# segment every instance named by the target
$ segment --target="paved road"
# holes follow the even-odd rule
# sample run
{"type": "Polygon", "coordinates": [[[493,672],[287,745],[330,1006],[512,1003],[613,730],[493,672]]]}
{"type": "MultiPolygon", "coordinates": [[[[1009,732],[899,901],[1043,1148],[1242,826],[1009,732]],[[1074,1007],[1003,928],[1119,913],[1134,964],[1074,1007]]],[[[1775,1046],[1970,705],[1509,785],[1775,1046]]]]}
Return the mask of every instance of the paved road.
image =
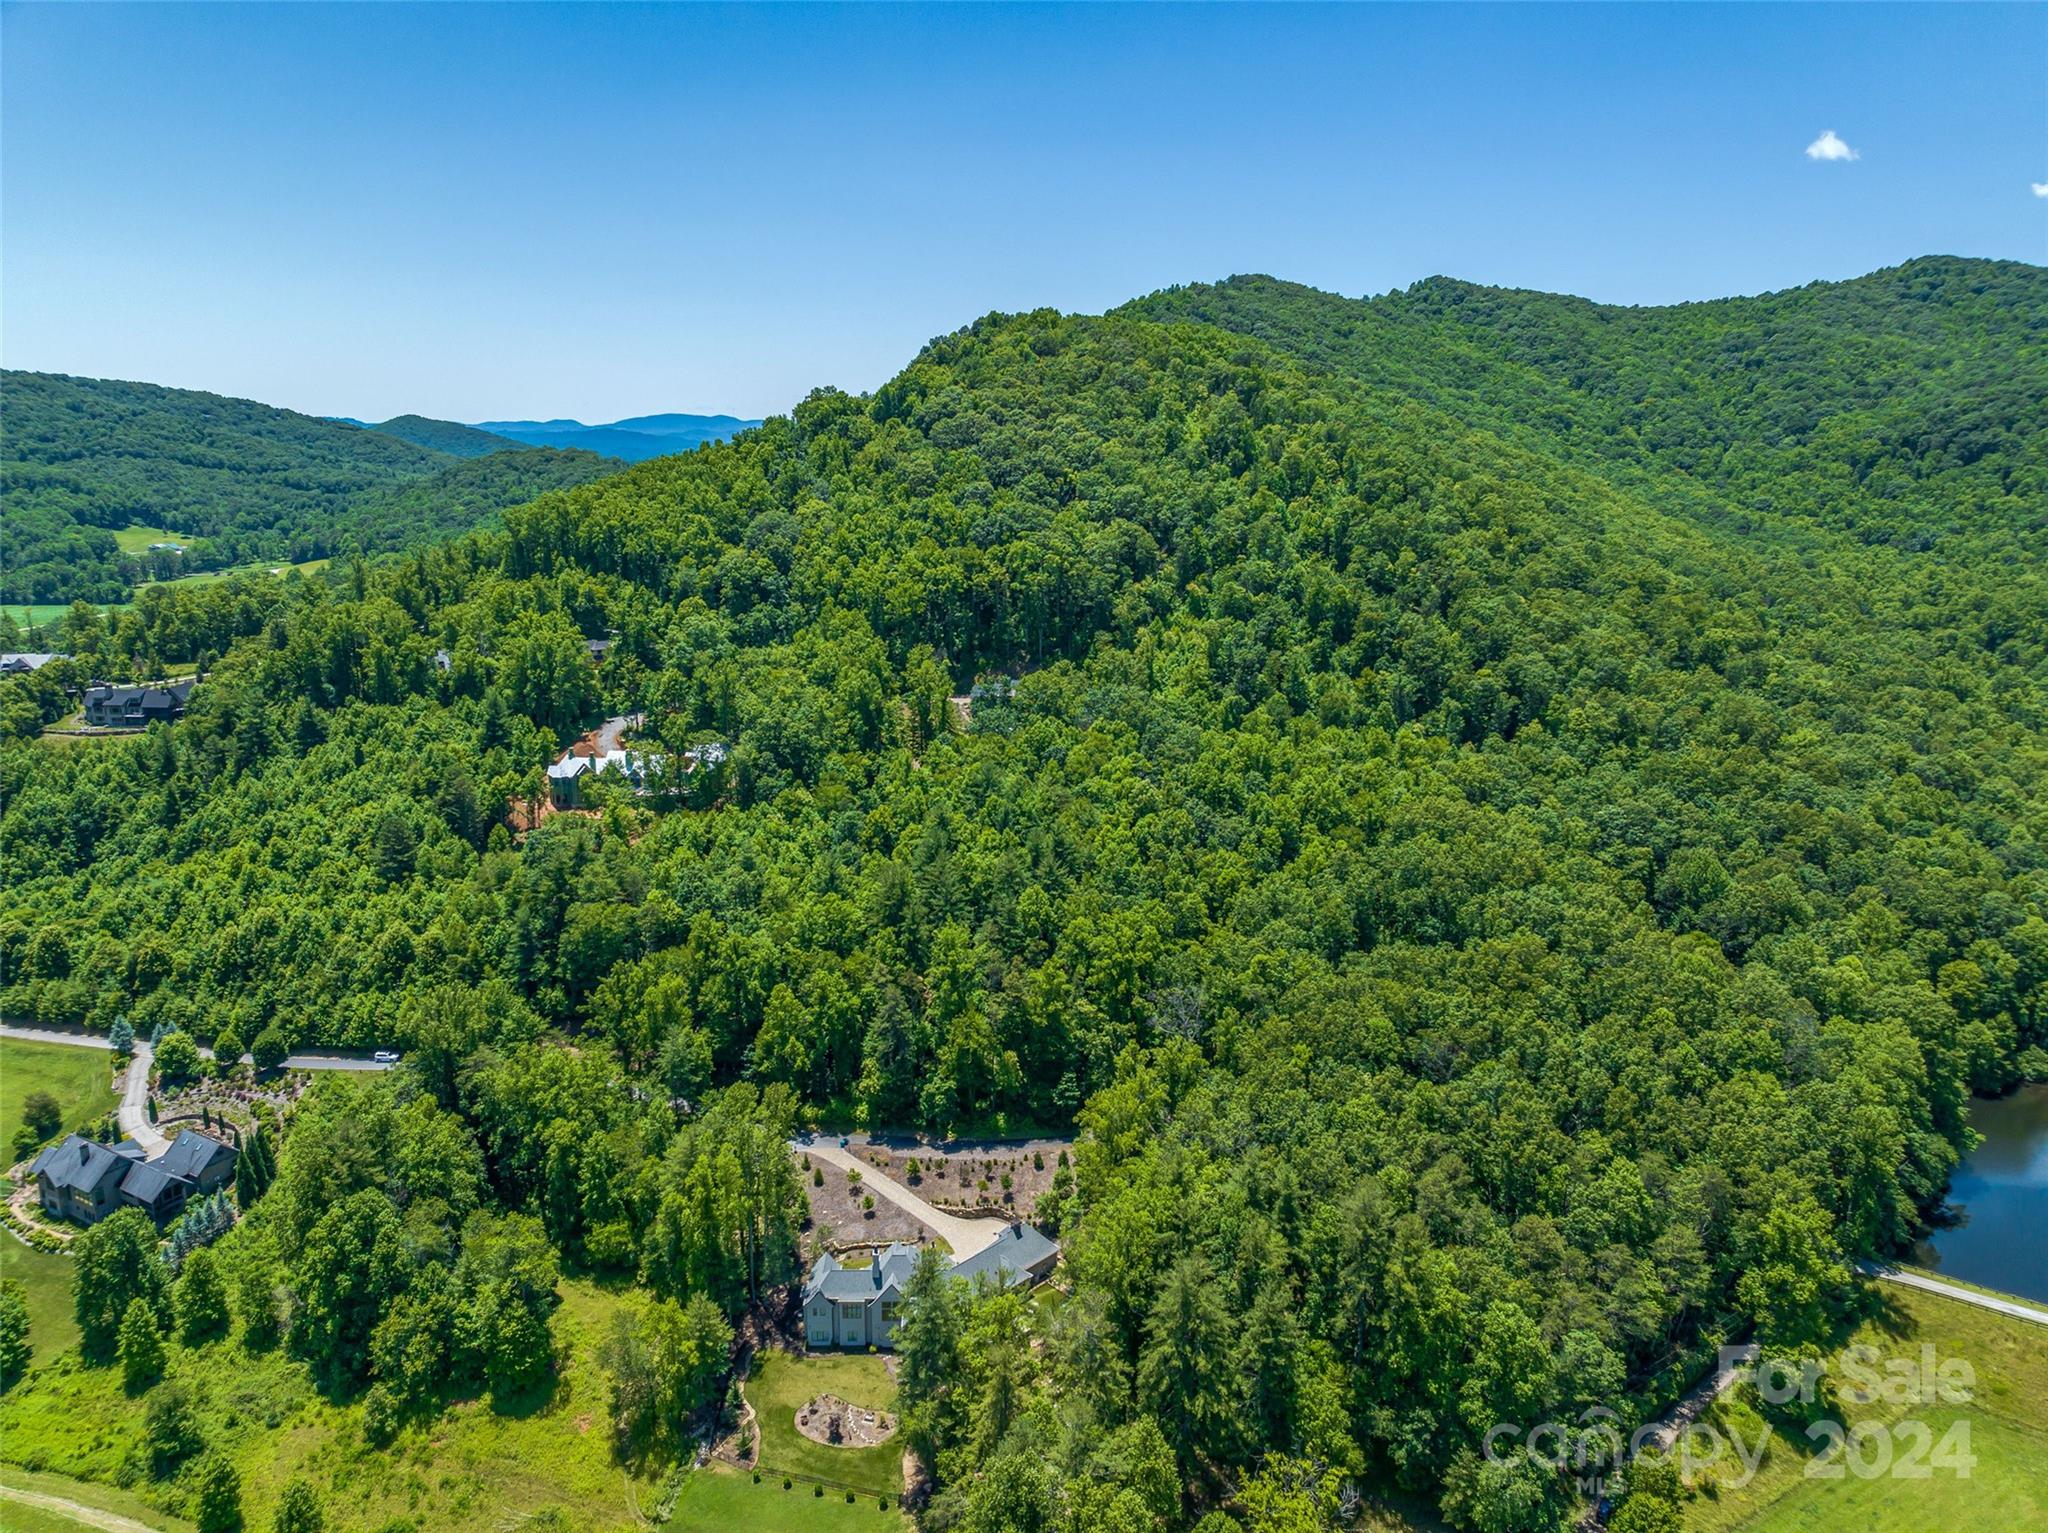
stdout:
{"type": "MultiPolygon", "coordinates": [[[[138,1038],[123,1084],[122,1097],[115,1114],[120,1131],[137,1142],[150,1160],[159,1157],[169,1148],[169,1141],[149,1119],[147,1109],[153,1052],[148,1041],[138,1038]]],[[[0,1037],[105,1050],[112,1048],[104,1036],[26,1024],[0,1024],[0,1037]]],[[[290,1054],[285,1062],[287,1068],[310,1070],[381,1071],[392,1067],[360,1056],[331,1053],[290,1054]]],[[[213,1058],[211,1049],[201,1047],[202,1057],[213,1058]]],[[[251,1057],[245,1053],[241,1058],[247,1063],[251,1057]]]]}
{"type": "Polygon", "coordinates": [[[2048,1326],[2048,1310],[2020,1301],[2004,1299],[1892,1266],[1872,1263],[1858,1263],[1858,1268],[1866,1275],[1882,1281],[1933,1293],[2017,1319],[2048,1326]]]}
{"type": "MultiPolygon", "coordinates": [[[[314,1053],[297,1053],[286,1056],[285,1068],[315,1071],[384,1071],[393,1068],[393,1064],[353,1055],[314,1053]]],[[[243,1062],[253,1062],[246,1052],[243,1056],[243,1062]]]]}
{"type": "Polygon", "coordinates": [[[960,1138],[937,1140],[906,1132],[869,1134],[857,1132],[848,1135],[849,1145],[856,1149],[870,1145],[902,1153],[921,1154],[928,1150],[947,1155],[965,1154],[974,1155],[1010,1154],[1023,1155],[1038,1152],[1050,1157],[1061,1151],[1072,1151],[1074,1144],[1073,1138],[960,1138]]]}
{"type": "Polygon", "coordinates": [[[0,1036],[34,1042],[50,1043],[110,1050],[112,1045],[105,1037],[30,1024],[0,1023],[0,1036]]]}
{"type": "MultiPolygon", "coordinates": [[[[107,1050],[112,1046],[104,1036],[32,1024],[0,1023],[0,1036],[28,1041],[107,1050]]],[[[306,1070],[377,1071],[390,1069],[393,1065],[378,1062],[359,1052],[317,1051],[290,1054],[285,1061],[285,1068],[306,1070]]],[[[199,1051],[203,1058],[211,1059],[215,1056],[210,1048],[202,1046],[199,1051]]],[[[240,1062],[253,1063],[250,1053],[244,1052],[240,1062]]],[[[147,1046],[138,1041],[138,1052],[147,1046]]]]}
{"type": "Polygon", "coordinates": [[[836,1142],[816,1138],[793,1141],[792,1149],[844,1169],[862,1172],[862,1185],[910,1214],[948,1242],[956,1259],[964,1259],[995,1243],[1007,1226],[1002,1219],[978,1219],[961,1217],[940,1210],[869,1163],[838,1147],[836,1142]]]}

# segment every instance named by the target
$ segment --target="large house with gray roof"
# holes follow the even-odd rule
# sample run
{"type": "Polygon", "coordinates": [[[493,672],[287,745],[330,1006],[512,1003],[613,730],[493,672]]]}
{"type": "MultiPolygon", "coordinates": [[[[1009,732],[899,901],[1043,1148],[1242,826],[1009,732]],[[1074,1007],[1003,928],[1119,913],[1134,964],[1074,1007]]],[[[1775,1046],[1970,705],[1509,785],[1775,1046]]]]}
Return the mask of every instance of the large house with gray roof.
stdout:
{"type": "MultiPolygon", "coordinates": [[[[848,1267],[828,1252],[819,1254],[806,1279],[802,1295],[806,1342],[812,1347],[892,1347],[902,1316],[904,1291],[917,1261],[918,1247],[898,1242],[880,1251],[869,1267],[848,1267]]],[[[968,1258],[950,1263],[950,1276],[969,1281],[986,1279],[1004,1288],[1031,1286],[1049,1277],[1058,1260],[1059,1244],[1025,1222],[1011,1223],[993,1243],[968,1258]]]]}
{"type": "Polygon", "coordinates": [[[108,1145],[73,1133],[59,1144],[46,1148],[30,1166],[43,1210],[52,1216],[89,1226],[124,1207],[141,1207],[160,1225],[177,1216],[191,1197],[209,1194],[225,1186],[232,1176],[237,1153],[233,1146],[194,1130],[183,1130],[160,1157],[150,1161],[133,1139],[108,1145]]]}
{"type": "Polygon", "coordinates": [[[196,683],[192,678],[136,685],[94,683],[83,694],[83,714],[86,724],[97,728],[120,729],[141,729],[152,723],[175,721],[183,716],[196,683]]]}

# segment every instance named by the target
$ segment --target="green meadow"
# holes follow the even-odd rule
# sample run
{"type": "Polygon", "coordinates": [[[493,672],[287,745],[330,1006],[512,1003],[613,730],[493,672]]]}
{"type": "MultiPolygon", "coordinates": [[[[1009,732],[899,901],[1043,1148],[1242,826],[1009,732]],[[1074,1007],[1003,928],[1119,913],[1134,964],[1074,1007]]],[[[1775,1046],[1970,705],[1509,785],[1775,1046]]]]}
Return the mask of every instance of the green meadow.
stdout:
{"type": "Polygon", "coordinates": [[[894,1501],[884,1510],[874,1496],[859,1496],[850,1504],[842,1491],[829,1489],[821,1496],[800,1480],[785,1491],[781,1477],[763,1470],[758,1483],[747,1473],[715,1462],[690,1474],[682,1487],[667,1527],[685,1533],[826,1533],[900,1533],[910,1525],[894,1501]]]}
{"type": "Polygon", "coordinates": [[[79,1334],[73,1315],[73,1264],[69,1255],[32,1249],[10,1234],[0,1234],[0,1279],[18,1280],[25,1290],[29,1314],[31,1348],[34,1362],[40,1364],[77,1344],[79,1334]]]}
{"type": "Polygon", "coordinates": [[[112,1084],[113,1055],[101,1050],[0,1038],[0,1143],[11,1147],[14,1134],[21,1125],[24,1101],[33,1092],[48,1091],[62,1107],[64,1130],[73,1130],[100,1119],[116,1105],[117,1097],[112,1084]]]}
{"type": "Polygon", "coordinates": [[[184,1519],[167,1514],[130,1491],[73,1480],[60,1475],[29,1471],[10,1464],[0,1464],[0,1533],[76,1533],[83,1528],[127,1530],[139,1526],[161,1533],[191,1533],[192,1525],[184,1519]],[[81,1509],[73,1514],[49,1506],[53,1501],[81,1509]]]}
{"type": "Polygon", "coordinates": [[[1760,1470],[1747,1485],[1736,1487],[1726,1466],[1696,1477],[1697,1494],[1685,1507],[1687,1533],[1917,1533],[1930,1529],[2048,1528],[2048,1329],[1964,1303],[1892,1285],[1878,1285],[1879,1313],[1858,1328],[1848,1343],[1875,1346],[1883,1358],[1919,1359],[1923,1343],[1933,1346],[1938,1359],[1966,1362],[1975,1377],[1968,1402],[1926,1404],[1841,1402],[1841,1423],[1864,1438],[1858,1449],[1865,1467],[1890,1462],[1902,1471],[1865,1477],[1844,1461],[1845,1449],[1817,1445],[1768,1424],[1742,1390],[1725,1397],[1705,1419],[1720,1431],[1763,1446],[1760,1470]],[[1933,1449],[1919,1462],[1908,1450],[1920,1434],[1900,1424],[1912,1419],[1926,1424],[1933,1449]],[[1939,1445],[1967,1441],[1968,1461],[1941,1468],[1939,1445]]]}
{"type": "Polygon", "coordinates": [[[164,528],[135,524],[130,525],[113,533],[116,544],[122,553],[134,555],[145,553],[153,542],[168,542],[189,545],[191,538],[164,528]]]}
{"type": "MultiPolygon", "coordinates": [[[[639,1525],[659,1493],[658,1480],[626,1471],[611,1456],[606,1375],[596,1359],[618,1299],[584,1279],[563,1279],[556,1323],[565,1358],[551,1396],[501,1412],[487,1399],[457,1401],[437,1416],[403,1428],[389,1446],[373,1450],[365,1440],[361,1399],[336,1403],[317,1393],[305,1366],[282,1350],[246,1351],[238,1333],[195,1350],[170,1341],[166,1378],[191,1387],[204,1440],[231,1458],[241,1477],[247,1527],[268,1528],[281,1488],[295,1474],[309,1478],[327,1505],[329,1527],[376,1529],[400,1517],[438,1533],[480,1533],[520,1525],[549,1528],[552,1533],[603,1533],[639,1525]]],[[[37,1363],[0,1401],[0,1483],[15,1483],[21,1470],[55,1474],[109,1491],[126,1488],[153,1514],[189,1515],[188,1491],[179,1478],[152,1479],[142,1464],[146,1398],[125,1393],[119,1367],[87,1368],[73,1350],[37,1363]]]]}

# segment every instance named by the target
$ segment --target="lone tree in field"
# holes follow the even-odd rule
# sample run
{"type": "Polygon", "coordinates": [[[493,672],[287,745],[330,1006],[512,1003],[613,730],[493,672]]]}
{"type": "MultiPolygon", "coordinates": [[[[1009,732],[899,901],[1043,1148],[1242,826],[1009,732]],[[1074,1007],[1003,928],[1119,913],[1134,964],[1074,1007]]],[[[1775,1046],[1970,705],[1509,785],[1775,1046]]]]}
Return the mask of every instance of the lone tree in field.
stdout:
{"type": "Polygon", "coordinates": [[[295,1477],[286,1484],[278,1504],[273,1525],[275,1533],[324,1533],[326,1524],[321,1503],[312,1486],[304,1478],[295,1477]]]}
{"type": "Polygon", "coordinates": [[[56,1098],[48,1090],[31,1091],[23,1100],[22,1111],[24,1125],[33,1130],[39,1143],[53,1137],[62,1126],[62,1109],[56,1098]]]}
{"type": "Polygon", "coordinates": [[[202,1245],[186,1256],[181,1276],[176,1286],[175,1295],[181,1338],[189,1346],[200,1345],[225,1333],[229,1322],[227,1289],[213,1252],[202,1245]]]}

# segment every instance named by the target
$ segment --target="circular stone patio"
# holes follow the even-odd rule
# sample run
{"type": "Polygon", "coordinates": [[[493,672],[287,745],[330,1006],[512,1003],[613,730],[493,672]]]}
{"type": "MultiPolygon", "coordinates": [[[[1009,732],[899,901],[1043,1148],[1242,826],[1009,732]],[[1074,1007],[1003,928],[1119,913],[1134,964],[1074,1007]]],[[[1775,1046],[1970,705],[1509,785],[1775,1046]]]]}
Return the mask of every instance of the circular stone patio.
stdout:
{"type": "Polygon", "coordinates": [[[797,1430],[808,1439],[830,1447],[863,1448],[879,1445],[894,1436],[898,1428],[897,1418],[890,1413],[856,1405],[829,1394],[821,1394],[796,1410],[797,1430]]]}

